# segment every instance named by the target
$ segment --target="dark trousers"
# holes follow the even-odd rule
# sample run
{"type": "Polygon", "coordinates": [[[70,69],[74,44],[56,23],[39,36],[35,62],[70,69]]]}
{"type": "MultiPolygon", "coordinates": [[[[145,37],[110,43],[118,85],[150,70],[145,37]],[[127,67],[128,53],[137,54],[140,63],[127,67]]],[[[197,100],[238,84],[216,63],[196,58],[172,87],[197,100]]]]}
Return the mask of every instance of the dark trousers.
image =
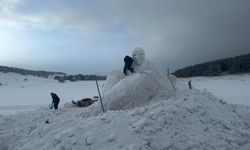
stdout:
{"type": "Polygon", "coordinates": [[[58,103],[54,103],[54,109],[57,110],[58,109],[59,101],[58,103]]]}

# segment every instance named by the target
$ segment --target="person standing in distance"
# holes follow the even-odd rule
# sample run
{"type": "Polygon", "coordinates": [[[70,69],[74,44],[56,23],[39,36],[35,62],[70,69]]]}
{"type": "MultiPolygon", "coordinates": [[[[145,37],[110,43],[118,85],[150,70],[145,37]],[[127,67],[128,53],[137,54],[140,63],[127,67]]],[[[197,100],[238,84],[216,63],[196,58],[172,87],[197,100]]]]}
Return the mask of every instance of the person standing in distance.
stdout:
{"type": "Polygon", "coordinates": [[[59,109],[58,108],[58,104],[59,106],[60,99],[57,95],[56,93],[51,92],[50,94],[52,98],[52,103],[54,107],[55,110],[59,109]]]}

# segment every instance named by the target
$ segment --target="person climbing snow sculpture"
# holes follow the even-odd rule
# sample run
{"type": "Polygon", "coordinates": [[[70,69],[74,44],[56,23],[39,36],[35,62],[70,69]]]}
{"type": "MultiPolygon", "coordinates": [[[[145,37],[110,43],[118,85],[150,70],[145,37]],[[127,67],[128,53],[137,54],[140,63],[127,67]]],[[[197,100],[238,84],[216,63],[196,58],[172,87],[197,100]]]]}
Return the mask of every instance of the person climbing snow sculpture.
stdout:
{"type": "Polygon", "coordinates": [[[140,48],[141,47],[137,47],[133,50],[132,55],[133,58],[132,58],[128,56],[127,55],[124,59],[125,64],[123,69],[123,73],[126,75],[128,75],[128,72],[126,71],[130,71],[130,73],[133,73],[140,72],[144,69],[142,69],[143,64],[145,61],[145,54],[144,49],[140,48]]]}
{"type": "MultiPolygon", "coordinates": [[[[102,89],[101,89],[103,101],[103,105],[105,110],[112,110],[127,109],[145,105],[145,104],[149,103],[158,97],[160,97],[163,99],[167,99],[170,97],[175,95],[175,93],[170,82],[168,79],[158,66],[151,62],[146,59],[146,55],[144,49],[139,47],[137,47],[132,50],[132,58],[133,62],[131,68],[133,68],[133,73],[125,67],[125,73],[120,70],[115,70],[111,72],[108,76],[106,81],[102,89]],[[126,76],[126,73],[131,73],[133,74],[126,76]]],[[[96,103],[99,105],[94,105],[100,108],[100,103],[96,103]]],[[[175,82],[172,83],[175,85],[175,82]]]]}
{"type": "Polygon", "coordinates": [[[135,73],[143,71],[145,65],[144,64],[146,60],[145,60],[146,58],[144,49],[139,47],[136,47],[132,52],[132,58],[128,56],[127,55],[124,59],[125,65],[123,69],[123,74],[122,72],[117,70],[113,71],[109,74],[107,79],[106,82],[110,84],[105,84],[105,86],[102,90],[102,94],[104,94],[115,86],[120,81],[125,78],[126,75],[128,75],[128,73],[135,73]],[[131,70],[129,69],[131,68],[131,70]],[[131,64],[131,67],[130,66],[131,64]]]}
{"type": "Polygon", "coordinates": [[[57,95],[56,93],[51,92],[50,94],[52,98],[52,105],[53,105],[55,110],[59,109],[58,108],[58,104],[59,106],[60,99],[57,95]]]}
{"type": "Polygon", "coordinates": [[[132,74],[134,71],[132,67],[133,61],[133,59],[131,57],[127,56],[125,56],[124,60],[125,64],[123,69],[123,73],[126,75],[128,75],[128,71],[127,73],[128,69],[132,74]]]}

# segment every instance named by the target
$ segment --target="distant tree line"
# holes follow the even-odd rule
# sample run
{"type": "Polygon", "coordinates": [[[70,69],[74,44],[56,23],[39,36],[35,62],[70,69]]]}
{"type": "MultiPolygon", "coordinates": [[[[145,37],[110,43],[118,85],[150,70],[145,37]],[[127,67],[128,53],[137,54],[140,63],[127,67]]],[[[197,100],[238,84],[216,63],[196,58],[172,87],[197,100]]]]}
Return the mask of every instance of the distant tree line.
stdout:
{"type": "Polygon", "coordinates": [[[68,75],[65,73],[61,72],[57,72],[41,71],[36,71],[24,69],[16,68],[17,67],[0,66],[0,72],[7,73],[9,72],[16,73],[23,75],[31,75],[40,77],[47,78],[50,76],[54,77],[54,79],[59,81],[60,82],[65,82],[66,80],[73,81],[91,80],[106,80],[106,76],[94,75],[84,75],[80,74],[76,75],[68,75]]]}
{"type": "Polygon", "coordinates": [[[106,80],[106,76],[94,75],[85,75],[80,74],[76,75],[65,75],[61,76],[59,75],[54,77],[54,79],[59,81],[60,82],[65,82],[67,80],[74,82],[75,81],[80,81],[95,80],[106,80]]]}
{"type": "Polygon", "coordinates": [[[203,76],[217,76],[227,74],[247,73],[249,73],[250,71],[250,54],[245,54],[247,55],[242,55],[230,58],[227,58],[213,61],[195,65],[180,69],[172,73],[178,77],[184,77],[203,76]]]}
{"type": "Polygon", "coordinates": [[[22,69],[14,67],[2,66],[0,66],[0,72],[6,73],[10,72],[17,73],[23,75],[31,75],[40,77],[47,78],[50,76],[59,75],[66,75],[66,73],[58,72],[41,71],[37,71],[22,69]]]}

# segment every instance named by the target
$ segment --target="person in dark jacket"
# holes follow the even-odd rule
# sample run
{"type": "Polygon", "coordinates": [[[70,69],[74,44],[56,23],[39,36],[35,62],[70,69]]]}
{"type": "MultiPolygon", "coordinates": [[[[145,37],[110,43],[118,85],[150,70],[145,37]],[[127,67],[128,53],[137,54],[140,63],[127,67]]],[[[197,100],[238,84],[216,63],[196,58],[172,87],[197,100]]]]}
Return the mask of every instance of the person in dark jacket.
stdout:
{"type": "Polygon", "coordinates": [[[59,106],[60,98],[57,96],[58,95],[52,92],[50,94],[52,98],[52,103],[54,107],[55,110],[59,109],[58,108],[58,104],[59,106]]]}
{"type": "Polygon", "coordinates": [[[127,74],[127,70],[128,70],[133,73],[134,71],[132,67],[133,61],[133,59],[131,57],[127,56],[125,56],[124,60],[125,64],[123,70],[123,72],[126,76],[127,74]]]}

